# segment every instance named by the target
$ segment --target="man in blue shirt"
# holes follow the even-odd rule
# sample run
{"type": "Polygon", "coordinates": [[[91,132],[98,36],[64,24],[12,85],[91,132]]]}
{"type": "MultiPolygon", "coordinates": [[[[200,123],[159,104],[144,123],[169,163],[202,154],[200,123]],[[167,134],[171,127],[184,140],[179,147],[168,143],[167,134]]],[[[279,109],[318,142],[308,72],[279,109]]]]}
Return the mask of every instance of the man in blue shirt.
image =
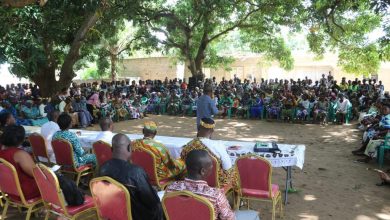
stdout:
{"type": "Polygon", "coordinates": [[[218,109],[215,102],[216,101],[211,98],[212,97],[213,91],[211,85],[205,85],[204,90],[204,94],[198,98],[197,103],[197,127],[199,127],[200,121],[203,118],[213,118],[211,117],[219,113],[218,109]]]}

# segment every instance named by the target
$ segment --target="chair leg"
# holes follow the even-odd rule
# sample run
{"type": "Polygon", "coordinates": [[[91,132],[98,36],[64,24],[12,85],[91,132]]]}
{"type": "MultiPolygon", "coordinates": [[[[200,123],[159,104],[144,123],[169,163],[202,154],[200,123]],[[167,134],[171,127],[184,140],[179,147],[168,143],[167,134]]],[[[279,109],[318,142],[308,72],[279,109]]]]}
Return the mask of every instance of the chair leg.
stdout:
{"type": "Polygon", "coordinates": [[[6,202],[3,209],[2,215],[2,219],[5,219],[9,205],[9,201],[10,200],[6,199],[6,202]]]}
{"type": "Polygon", "coordinates": [[[277,199],[273,200],[272,201],[272,220],[275,220],[275,210],[276,212],[275,208],[277,200],[277,199]]]}
{"type": "Polygon", "coordinates": [[[49,220],[50,214],[49,208],[48,210],[47,208],[47,212],[45,216],[45,220],[49,220]]]}
{"type": "Polygon", "coordinates": [[[31,215],[32,211],[32,208],[35,206],[31,206],[30,208],[29,206],[26,216],[26,220],[30,220],[31,215]]]}
{"type": "Polygon", "coordinates": [[[78,186],[80,181],[81,175],[81,173],[77,173],[76,184],[76,186],[78,186]]]}
{"type": "Polygon", "coordinates": [[[382,168],[383,167],[384,159],[384,146],[379,146],[378,154],[377,158],[378,157],[379,168],[382,168]]]}

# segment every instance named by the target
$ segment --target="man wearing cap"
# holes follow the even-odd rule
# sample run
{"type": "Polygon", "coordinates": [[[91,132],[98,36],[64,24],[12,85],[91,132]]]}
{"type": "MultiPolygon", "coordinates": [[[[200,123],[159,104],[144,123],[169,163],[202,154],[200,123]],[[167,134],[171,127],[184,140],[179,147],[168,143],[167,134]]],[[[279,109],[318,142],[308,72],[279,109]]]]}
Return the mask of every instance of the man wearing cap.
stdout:
{"type": "Polygon", "coordinates": [[[205,150],[209,152],[209,154],[217,160],[221,167],[221,169],[219,169],[220,173],[218,174],[220,185],[231,182],[231,173],[232,163],[230,158],[226,150],[226,148],[221,141],[212,140],[210,139],[214,131],[215,123],[213,119],[209,118],[201,118],[200,125],[198,129],[197,137],[184,146],[181,155],[182,160],[185,161],[187,156],[190,151],[198,149],[199,150],[205,150]]]}
{"type": "Polygon", "coordinates": [[[145,149],[151,151],[155,155],[156,161],[156,166],[158,177],[161,179],[180,178],[185,170],[185,166],[184,161],[180,160],[176,160],[172,158],[167,148],[161,143],[153,139],[157,133],[157,126],[155,122],[151,121],[145,121],[143,131],[144,137],[143,139],[139,139],[134,142],[134,148],[140,148],[145,149]]]}

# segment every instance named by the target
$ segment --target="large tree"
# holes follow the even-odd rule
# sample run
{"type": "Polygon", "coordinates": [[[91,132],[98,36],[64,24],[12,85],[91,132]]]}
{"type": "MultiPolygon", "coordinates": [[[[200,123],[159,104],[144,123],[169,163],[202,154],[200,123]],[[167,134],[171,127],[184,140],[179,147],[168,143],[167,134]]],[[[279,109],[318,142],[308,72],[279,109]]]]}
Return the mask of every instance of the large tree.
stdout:
{"type": "Polygon", "coordinates": [[[280,61],[284,67],[291,67],[291,54],[285,45],[283,39],[280,35],[280,26],[286,26],[291,27],[291,31],[297,29],[301,23],[305,13],[301,0],[195,0],[167,1],[159,0],[151,4],[144,5],[141,21],[150,37],[155,37],[167,51],[174,51],[187,65],[192,74],[198,77],[202,77],[202,70],[204,62],[208,56],[216,55],[215,51],[211,51],[210,45],[214,42],[220,40],[229,33],[235,30],[239,30],[242,34],[246,42],[251,45],[252,51],[263,52],[280,61]]]}
{"type": "Polygon", "coordinates": [[[310,32],[307,37],[311,50],[322,56],[325,51],[330,50],[338,53],[339,63],[345,71],[350,73],[368,75],[377,72],[380,66],[381,61],[390,61],[390,16],[389,12],[390,6],[390,1],[386,0],[360,0],[352,1],[330,0],[326,1],[320,0],[312,0],[308,8],[309,16],[308,24],[310,32]]]}
{"type": "Polygon", "coordinates": [[[48,1],[45,6],[41,7],[36,5],[20,8],[4,7],[0,7],[0,22],[3,26],[0,30],[0,63],[6,62],[11,64],[10,72],[20,77],[29,78],[39,86],[43,96],[49,96],[53,95],[60,90],[69,86],[75,76],[75,71],[82,66],[82,62],[92,57],[96,50],[96,45],[100,42],[100,38],[103,33],[106,36],[115,35],[117,31],[116,21],[124,17],[129,18],[131,14],[137,9],[137,4],[136,0],[63,0],[61,1],[48,1]]]}

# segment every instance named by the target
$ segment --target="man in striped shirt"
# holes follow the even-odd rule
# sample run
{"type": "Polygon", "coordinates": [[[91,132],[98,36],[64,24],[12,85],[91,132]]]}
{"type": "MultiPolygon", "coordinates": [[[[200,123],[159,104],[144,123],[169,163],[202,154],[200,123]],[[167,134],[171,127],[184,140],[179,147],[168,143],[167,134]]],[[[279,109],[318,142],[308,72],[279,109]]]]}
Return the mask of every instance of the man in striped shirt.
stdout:
{"type": "Polygon", "coordinates": [[[235,216],[230,206],[226,197],[223,192],[219,189],[208,186],[207,182],[205,180],[212,170],[213,166],[212,161],[207,151],[203,150],[192,150],[187,156],[186,160],[186,164],[188,172],[188,177],[183,181],[179,181],[173,183],[167,187],[166,192],[170,192],[177,191],[187,190],[204,197],[208,199],[213,205],[216,219],[221,220],[234,220],[235,216]]]}

